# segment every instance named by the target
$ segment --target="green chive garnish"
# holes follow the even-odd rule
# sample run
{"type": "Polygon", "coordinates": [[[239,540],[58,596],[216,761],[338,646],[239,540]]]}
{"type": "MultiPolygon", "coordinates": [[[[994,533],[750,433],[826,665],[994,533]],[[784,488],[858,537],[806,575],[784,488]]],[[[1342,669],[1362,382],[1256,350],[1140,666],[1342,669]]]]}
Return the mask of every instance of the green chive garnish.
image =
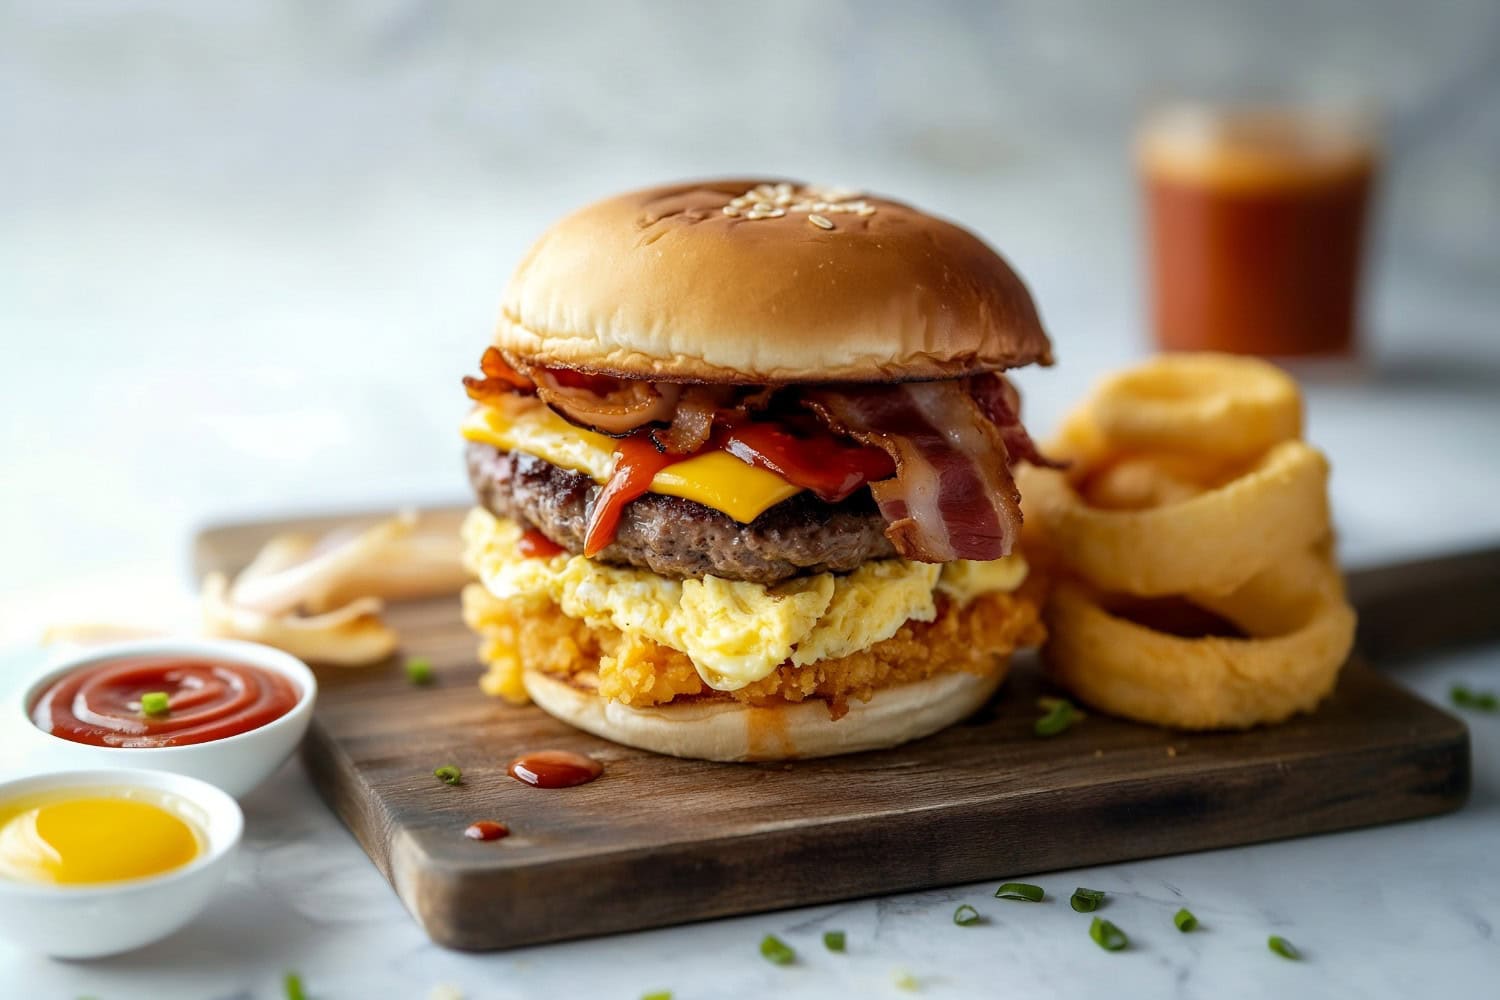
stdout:
{"type": "Polygon", "coordinates": [[[164,692],[151,692],[143,694],[140,699],[141,712],[146,716],[155,717],[166,716],[169,712],[169,695],[164,692]]]}
{"type": "Polygon", "coordinates": [[[826,931],[822,937],[823,943],[826,949],[831,952],[842,953],[846,952],[846,935],[844,931],[840,930],[826,931]]]}
{"type": "Polygon", "coordinates": [[[1198,926],[1198,920],[1195,915],[1185,908],[1180,908],[1173,917],[1174,924],[1179,931],[1185,933],[1194,931],[1198,926]]]}
{"type": "Polygon", "coordinates": [[[1070,898],[1070,905],[1073,910],[1081,913],[1095,911],[1104,899],[1106,894],[1104,891],[1078,887],[1070,898]]]}
{"type": "Polygon", "coordinates": [[[283,984],[286,1000],[307,1000],[300,976],[294,972],[286,972],[283,979],[283,984]]]}
{"type": "Polygon", "coordinates": [[[1500,711],[1500,699],[1494,692],[1484,691],[1473,691],[1463,684],[1458,684],[1451,687],[1450,694],[1452,702],[1459,707],[1489,712],[1500,711]]]}
{"type": "Polygon", "coordinates": [[[790,965],[795,961],[796,955],[794,950],[774,935],[766,935],[760,943],[760,954],[769,961],[778,965],[790,965]]]}
{"type": "Polygon", "coordinates": [[[461,770],[456,766],[452,765],[444,765],[435,769],[433,773],[436,778],[445,784],[452,786],[456,786],[461,784],[462,778],[461,770]]]}
{"type": "Polygon", "coordinates": [[[1070,702],[1064,699],[1049,699],[1046,713],[1034,723],[1034,734],[1040,737],[1049,737],[1057,735],[1069,728],[1081,716],[1070,702]]]}
{"type": "Polygon", "coordinates": [[[641,1000],[673,1000],[673,995],[672,991],[657,991],[642,995],[641,1000]]]}
{"type": "Polygon", "coordinates": [[[1039,902],[1043,900],[1045,895],[1044,890],[1039,886],[1026,883],[1010,882],[1001,885],[995,894],[995,898],[1011,899],[1032,902],[1039,902]]]}
{"type": "Polygon", "coordinates": [[[1268,947],[1273,952],[1288,960],[1300,960],[1300,954],[1296,948],[1287,940],[1277,935],[1273,935],[1268,938],[1268,947]]]}
{"type": "Polygon", "coordinates": [[[974,907],[964,903],[956,909],[953,915],[953,922],[959,926],[971,926],[980,923],[981,917],[979,913],[974,907]]]}
{"type": "Polygon", "coordinates": [[[1092,920],[1089,930],[1089,936],[1102,948],[1109,951],[1118,951],[1126,947],[1128,940],[1124,932],[1111,922],[1102,918],[1096,917],[1092,920]]]}
{"type": "Polygon", "coordinates": [[[420,657],[414,657],[405,662],[405,672],[409,683],[419,686],[430,684],[433,679],[433,672],[431,663],[428,659],[420,657]]]}

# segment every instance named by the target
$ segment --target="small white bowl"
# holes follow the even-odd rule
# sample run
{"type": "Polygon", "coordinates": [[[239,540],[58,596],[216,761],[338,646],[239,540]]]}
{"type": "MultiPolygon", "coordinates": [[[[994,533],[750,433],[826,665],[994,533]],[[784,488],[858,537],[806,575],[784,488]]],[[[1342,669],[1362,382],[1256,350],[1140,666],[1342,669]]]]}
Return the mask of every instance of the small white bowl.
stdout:
{"type": "Polygon", "coordinates": [[[105,769],[40,775],[0,783],[0,803],[29,794],[70,788],[110,790],[147,789],[186,804],[207,843],[202,854],[185,866],[151,877],[91,885],[36,884],[0,878],[0,935],[28,949],[63,958],[94,958],[139,948],[170,935],[200,913],[225,880],[243,830],[243,814],[234,799],[211,784],[177,774],[158,771],[105,769]]]}
{"type": "Polygon", "coordinates": [[[242,797],[268,777],[289,757],[304,735],[310,721],[317,690],[315,675],[301,660],[273,647],[235,640],[191,638],[162,638],[107,644],[77,651],[52,662],[14,697],[7,709],[10,718],[0,727],[9,731],[12,752],[21,771],[35,772],[82,768],[142,768],[166,771],[207,781],[236,797],[242,797]],[[179,746],[134,748],[104,747],[74,742],[45,732],[32,722],[30,708],[48,685],[73,670],[105,661],[140,656],[217,659],[259,667],[290,679],[301,695],[290,712],[256,729],[220,740],[179,746]]]}

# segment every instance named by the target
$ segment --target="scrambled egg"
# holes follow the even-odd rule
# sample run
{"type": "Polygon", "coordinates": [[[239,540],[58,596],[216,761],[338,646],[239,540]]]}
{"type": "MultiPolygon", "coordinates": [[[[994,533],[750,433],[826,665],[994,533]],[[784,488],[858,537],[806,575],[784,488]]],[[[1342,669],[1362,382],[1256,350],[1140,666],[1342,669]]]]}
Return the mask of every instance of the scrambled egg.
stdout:
{"type": "MultiPolygon", "coordinates": [[[[773,586],[715,578],[676,580],[636,568],[611,566],[564,553],[547,559],[522,557],[515,549],[521,530],[512,522],[475,509],[463,527],[468,562],[492,597],[519,603],[536,615],[549,603],[590,630],[644,640],[684,655],[705,684],[719,691],[736,691],[765,680],[786,663],[796,668],[845,657],[893,637],[908,622],[930,623],[938,617],[937,593],[960,608],[983,594],[1016,589],[1026,576],[1026,564],[1018,555],[991,563],[959,563],[942,566],[896,559],[872,561],[845,575],[826,573],[798,578],[773,586]]],[[[592,639],[576,634],[557,636],[569,658],[598,657],[601,650],[584,648],[592,639]]],[[[487,658],[506,655],[494,647],[487,658]]]]}
{"type": "Polygon", "coordinates": [[[1029,585],[1014,593],[988,593],[963,606],[946,597],[939,599],[937,618],[931,622],[906,621],[894,636],[847,655],[799,667],[786,662],[762,680],[730,692],[710,690],[687,655],[637,635],[626,635],[611,627],[593,628],[564,614],[547,598],[498,601],[480,584],[470,584],[463,593],[464,620],[483,637],[479,657],[489,668],[480,681],[483,691],[523,705],[528,699],[523,675],[530,670],[553,675],[580,689],[635,708],[664,704],[683,698],[731,699],[757,708],[815,698],[825,701],[833,719],[841,716],[852,700],[867,701],[881,688],[919,681],[942,673],[963,672],[986,676],[1005,669],[1010,652],[1042,642],[1037,588],[1029,585]]]}

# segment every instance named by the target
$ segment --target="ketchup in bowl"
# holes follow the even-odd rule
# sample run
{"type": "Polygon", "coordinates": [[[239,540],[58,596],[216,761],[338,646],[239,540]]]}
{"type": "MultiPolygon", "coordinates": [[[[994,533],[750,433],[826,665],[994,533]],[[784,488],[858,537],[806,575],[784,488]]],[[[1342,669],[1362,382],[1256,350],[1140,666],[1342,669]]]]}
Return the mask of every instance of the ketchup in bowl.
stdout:
{"type": "Polygon", "coordinates": [[[301,693],[291,680],[273,671],[230,660],[161,655],[128,657],[85,665],[56,679],[41,693],[29,711],[35,726],[59,738],[89,745],[122,748],[158,748],[210,742],[250,732],[286,715],[297,705],[301,693]]]}

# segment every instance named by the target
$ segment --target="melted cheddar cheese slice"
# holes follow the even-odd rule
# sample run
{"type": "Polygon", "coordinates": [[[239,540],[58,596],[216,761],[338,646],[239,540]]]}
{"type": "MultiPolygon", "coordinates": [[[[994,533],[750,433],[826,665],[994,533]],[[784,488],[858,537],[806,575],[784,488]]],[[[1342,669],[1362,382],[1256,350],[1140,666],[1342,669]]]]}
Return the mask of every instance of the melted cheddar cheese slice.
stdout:
{"type": "MultiPolygon", "coordinates": [[[[535,398],[505,395],[495,403],[476,407],[461,424],[461,433],[466,439],[491,445],[502,450],[528,453],[558,467],[581,473],[602,484],[608,479],[614,463],[613,441],[609,437],[571,425],[535,398]]],[[[657,472],[649,490],[694,501],[723,512],[740,523],[749,523],[765,510],[797,494],[801,490],[775,474],[750,465],[723,451],[706,451],[657,472]]]]}

